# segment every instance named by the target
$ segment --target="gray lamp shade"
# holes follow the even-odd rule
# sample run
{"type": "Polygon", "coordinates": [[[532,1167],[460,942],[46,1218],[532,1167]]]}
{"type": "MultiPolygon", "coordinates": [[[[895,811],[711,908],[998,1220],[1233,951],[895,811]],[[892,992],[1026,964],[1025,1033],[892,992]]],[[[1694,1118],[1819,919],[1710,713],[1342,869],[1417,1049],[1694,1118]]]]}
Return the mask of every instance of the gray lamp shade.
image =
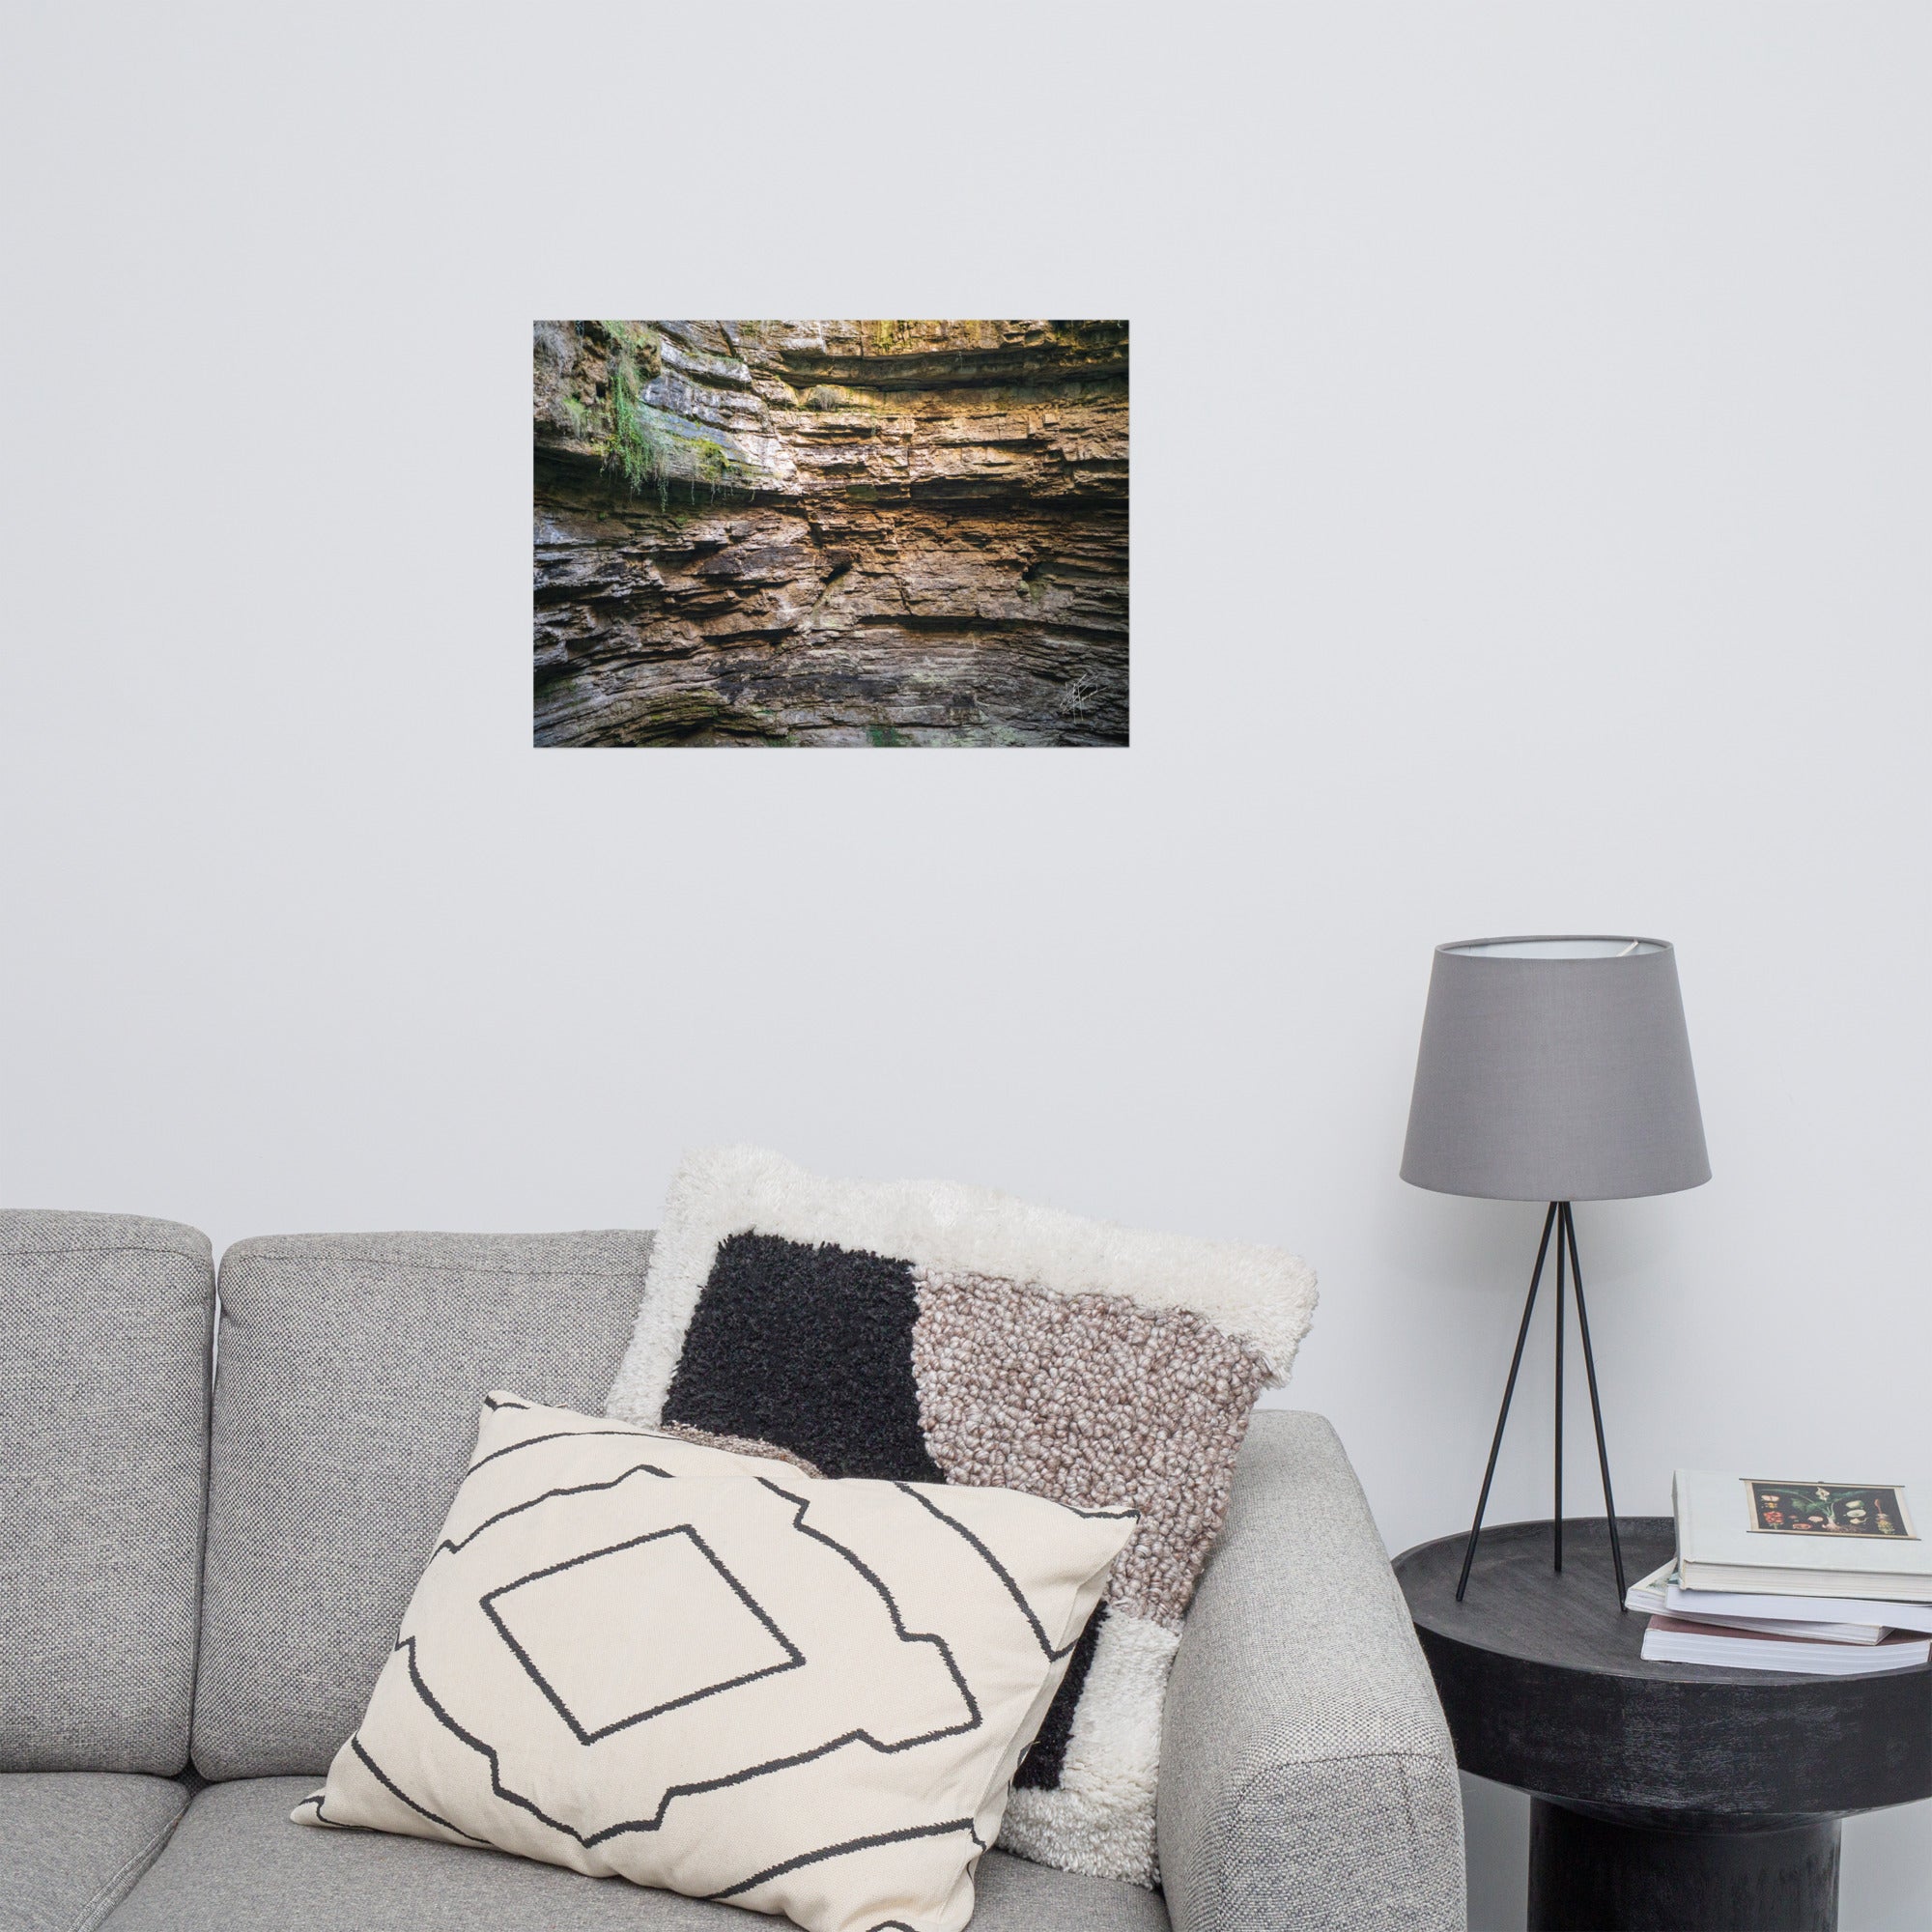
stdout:
{"type": "Polygon", "coordinates": [[[1672,947],[1660,940],[1591,936],[1479,940],[1441,946],[1435,954],[1401,1174],[1414,1185],[1445,1193],[1538,1202],[1621,1199],[1672,1192],[1702,1184],[1711,1176],[1672,947]]]}

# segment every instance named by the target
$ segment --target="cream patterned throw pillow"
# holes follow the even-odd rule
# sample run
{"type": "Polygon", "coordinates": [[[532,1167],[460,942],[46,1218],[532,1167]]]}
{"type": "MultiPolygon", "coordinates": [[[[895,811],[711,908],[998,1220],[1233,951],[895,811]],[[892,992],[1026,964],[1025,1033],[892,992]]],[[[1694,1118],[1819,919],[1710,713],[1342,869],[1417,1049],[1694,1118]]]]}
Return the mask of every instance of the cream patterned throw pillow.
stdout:
{"type": "Polygon", "coordinates": [[[1155,1799],[1165,1685],[1194,1590],[1225,1518],[1237,1456],[1259,1391],[1285,1379],[1316,1302],[1313,1271],[1287,1252],[1114,1227],[973,1187],[942,1182],[843,1182],[815,1176],[766,1151],[729,1147],[690,1155],[670,1187],[632,1343],[606,1407],[622,1420],[781,1446],[829,1476],[1006,1487],[1078,1508],[1130,1502],[1141,1520],[1018,1776],[1000,1839],[1003,1848],[1074,1872],[1155,1884],[1155,1799]]]}
{"type": "Polygon", "coordinates": [[[364,1827],[499,1850],[788,1917],[810,1932],[956,1932],[972,1915],[974,1865],[998,1833],[1009,1784],[1136,1521],[1131,1509],[1078,1510],[1007,1490],[816,1479],[788,1464],[495,1394],[486,1401],[475,1454],[358,1729],[293,1818],[307,1825],[364,1827]]]}

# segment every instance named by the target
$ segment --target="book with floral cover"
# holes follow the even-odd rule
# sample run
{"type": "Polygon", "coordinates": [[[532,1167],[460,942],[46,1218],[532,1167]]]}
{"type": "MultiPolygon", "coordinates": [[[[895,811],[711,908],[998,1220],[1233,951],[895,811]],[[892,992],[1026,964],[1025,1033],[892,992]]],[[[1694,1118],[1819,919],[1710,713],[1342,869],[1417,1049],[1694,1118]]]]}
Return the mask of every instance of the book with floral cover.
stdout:
{"type": "Polygon", "coordinates": [[[1921,1603],[1932,1600],[1932,1548],[1918,1535],[1910,1497],[1924,1485],[1852,1483],[1816,1479],[1776,1479],[1680,1469],[1673,1480],[1680,1586],[1689,1591],[1749,1592],[1779,1596],[1822,1596],[1921,1603]]]}

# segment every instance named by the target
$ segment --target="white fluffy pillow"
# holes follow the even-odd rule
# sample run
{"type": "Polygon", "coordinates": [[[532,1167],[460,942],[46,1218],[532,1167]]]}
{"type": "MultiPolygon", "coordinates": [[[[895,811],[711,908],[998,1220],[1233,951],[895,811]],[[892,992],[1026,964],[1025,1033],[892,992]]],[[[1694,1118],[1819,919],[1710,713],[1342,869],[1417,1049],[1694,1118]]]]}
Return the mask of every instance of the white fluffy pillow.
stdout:
{"type": "Polygon", "coordinates": [[[613,1417],[781,1447],[826,1475],[1010,1488],[1078,1508],[1133,1503],[1141,1520],[1022,1768],[1004,1821],[1001,1847],[1068,1871],[1155,1885],[1157,1773],[1167,1678],[1197,1581],[1221,1530],[1250,1413],[1262,1388],[1285,1379],[1316,1302],[1313,1270],[1284,1251],[1114,1227],[955,1182],[844,1182],[814,1175],[765,1150],[724,1147],[690,1154],[671,1183],[632,1343],[606,1404],[613,1417]]]}
{"type": "Polygon", "coordinates": [[[1007,1490],[807,1477],[789,1465],[493,1394],[481,1419],[476,1452],[356,1734],[337,1753],[325,1786],[292,1814],[301,1824],[371,1828],[497,1849],[786,1916],[810,1932],[954,1932],[972,1914],[974,1864],[998,1833],[1009,1784],[1136,1520],[1130,1509],[1082,1511],[1007,1490]]]}

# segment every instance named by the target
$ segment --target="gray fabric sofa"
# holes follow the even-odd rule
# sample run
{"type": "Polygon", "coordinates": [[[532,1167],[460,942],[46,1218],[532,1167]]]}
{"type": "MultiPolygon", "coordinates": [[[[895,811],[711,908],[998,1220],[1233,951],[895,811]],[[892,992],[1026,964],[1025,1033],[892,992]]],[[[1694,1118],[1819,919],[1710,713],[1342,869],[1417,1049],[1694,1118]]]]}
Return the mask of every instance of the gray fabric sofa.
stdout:
{"type": "MultiPolygon", "coordinates": [[[[387,1932],[517,1931],[724,1932],[755,1922],[741,1913],[462,1847],[294,1827],[286,1817],[355,1724],[469,1455],[481,1394],[496,1386],[580,1409],[599,1407],[627,1338],[649,1255],[649,1235],[284,1236],[237,1244],[221,1261],[219,1375],[210,1374],[215,1281],[208,1239],[186,1227],[128,1216],[0,1213],[0,1423],[9,1444],[0,1485],[0,1932],[387,1932]]],[[[1158,1827],[1165,1893],[1064,1874],[994,1853],[981,1860],[976,1927],[995,1932],[1262,1932],[1262,1928],[1461,1927],[1464,1920],[1460,1802],[1453,1755],[1432,1685],[1365,1503],[1333,1430],[1314,1414],[1262,1411],[1243,1453],[1226,1534],[1205,1577],[1176,1664],[1166,1721],[1158,1827]]]]}

